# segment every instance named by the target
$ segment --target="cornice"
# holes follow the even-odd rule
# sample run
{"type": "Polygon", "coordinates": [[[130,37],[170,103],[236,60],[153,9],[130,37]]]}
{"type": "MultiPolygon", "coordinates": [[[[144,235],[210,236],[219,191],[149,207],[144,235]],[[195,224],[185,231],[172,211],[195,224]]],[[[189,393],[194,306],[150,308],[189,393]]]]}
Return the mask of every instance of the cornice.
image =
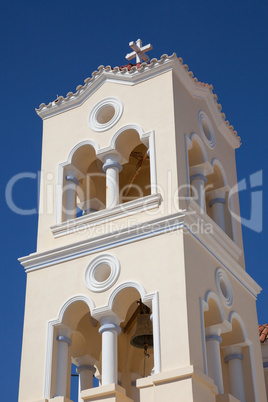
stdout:
{"type": "Polygon", "coordinates": [[[183,226],[184,211],[180,211],[180,212],[166,216],[161,217],[122,229],[99,235],[93,238],[70,244],[57,248],[43,252],[30,254],[30,255],[19,259],[20,263],[24,266],[26,272],[37,270],[71,260],[119,246],[159,235],[182,228],[183,226]]]}
{"type": "Polygon", "coordinates": [[[124,204],[121,204],[112,209],[105,209],[100,211],[67,221],[51,227],[51,230],[55,238],[56,238],[72,233],[89,228],[93,226],[103,224],[109,222],[113,220],[118,219],[151,209],[156,208],[161,204],[162,198],[160,194],[153,194],[139,199],[130,201],[124,204]]]}
{"type": "Polygon", "coordinates": [[[194,200],[191,200],[187,211],[185,214],[185,221],[184,226],[188,232],[192,236],[213,255],[214,258],[217,259],[220,265],[224,266],[231,275],[238,280],[238,282],[247,288],[250,293],[256,298],[262,289],[238,262],[243,252],[237,245],[207,214],[203,213],[200,208],[194,200]],[[213,231],[204,233],[200,231],[193,232],[192,228],[199,224],[205,228],[207,224],[212,226],[213,231]]]}
{"type": "Polygon", "coordinates": [[[191,211],[197,211],[193,214],[182,210],[174,214],[167,215],[136,225],[131,226],[124,229],[110,232],[85,240],[42,252],[34,253],[19,259],[20,263],[24,266],[26,272],[34,271],[86,256],[95,253],[100,252],[123,245],[149,238],[170,232],[184,229],[194,238],[218,261],[221,266],[225,267],[230,274],[256,298],[262,288],[252,279],[238,262],[239,257],[242,253],[238,246],[205,214],[200,215],[193,200],[191,203],[191,211]],[[198,221],[213,224],[213,233],[194,233],[191,229],[193,222],[195,225],[198,221]]]}
{"type": "Polygon", "coordinates": [[[92,76],[84,80],[84,85],[79,85],[76,89],[76,93],[70,92],[65,97],[60,96],[55,100],[46,105],[43,102],[36,111],[43,120],[79,106],[85,102],[90,96],[102,86],[104,82],[119,83],[125,85],[134,85],[169,71],[173,70],[187,89],[193,96],[198,97],[205,98],[210,106],[214,111],[213,115],[218,115],[217,121],[220,128],[226,135],[228,141],[236,148],[240,146],[240,139],[233,127],[226,118],[225,114],[221,113],[222,107],[217,101],[218,99],[217,95],[213,93],[213,86],[199,81],[189,69],[188,65],[184,64],[182,58],[178,58],[174,52],[171,56],[164,54],[158,61],[155,57],[148,63],[142,63],[139,67],[133,66],[129,69],[126,67],[122,68],[100,65],[98,69],[92,73],[92,76]]]}

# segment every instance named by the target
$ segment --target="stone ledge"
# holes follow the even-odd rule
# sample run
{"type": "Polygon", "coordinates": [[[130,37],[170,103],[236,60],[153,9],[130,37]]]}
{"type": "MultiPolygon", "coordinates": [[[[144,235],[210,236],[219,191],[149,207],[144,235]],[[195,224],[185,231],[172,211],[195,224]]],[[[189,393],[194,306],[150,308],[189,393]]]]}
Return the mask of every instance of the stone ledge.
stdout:
{"type": "Polygon", "coordinates": [[[228,393],[224,393],[226,394],[218,395],[216,397],[216,402],[240,402],[240,400],[228,393]]]}
{"type": "Polygon", "coordinates": [[[112,402],[133,402],[133,400],[127,397],[126,394],[125,389],[120,386],[116,384],[109,384],[111,385],[101,386],[81,391],[80,396],[82,400],[86,402],[93,401],[103,402],[107,401],[112,402]]]}
{"type": "Polygon", "coordinates": [[[191,365],[186,367],[179,368],[168,372],[158,373],[146,378],[141,378],[136,381],[136,385],[138,389],[149,387],[160,385],[162,383],[167,383],[172,381],[181,380],[188,378],[193,378],[198,381],[205,384],[208,387],[216,394],[218,392],[213,380],[202,372],[191,365]]]}

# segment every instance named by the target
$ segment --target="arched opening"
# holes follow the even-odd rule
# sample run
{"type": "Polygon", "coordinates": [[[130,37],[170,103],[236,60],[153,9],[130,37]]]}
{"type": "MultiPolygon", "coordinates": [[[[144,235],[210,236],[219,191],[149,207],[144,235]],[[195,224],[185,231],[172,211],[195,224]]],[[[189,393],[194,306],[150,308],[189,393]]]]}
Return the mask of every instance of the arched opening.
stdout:
{"type": "Polygon", "coordinates": [[[237,313],[233,312],[230,316],[232,328],[231,331],[222,335],[222,346],[221,344],[223,355],[223,377],[225,392],[229,393],[243,402],[256,401],[254,381],[252,374],[253,354],[251,349],[252,345],[248,339],[245,326],[241,318],[237,313]]]}
{"type": "Polygon", "coordinates": [[[213,173],[207,176],[208,180],[206,186],[206,207],[207,213],[230,238],[233,239],[233,233],[232,220],[230,212],[230,206],[228,201],[229,197],[229,188],[226,176],[222,166],[217,160],[213,160],[213,173]]]}
{"type": "Polygon", "coordinates": [[[105,208],[105,174],[102,170],[103,163],[97,158],[95,148],[90,144],[83,144],[70,153],[70,163],[65,164],[63,171],[62,192],[62,221],[66,221],[84,215],[101,210],[105,208]]]}
{"type": "Polygon", "coordinates": [[[207,161],[206,153],[201,145],[201,140],[197,139],[198,138],[197,136],[193,136],[192,139],[192,145],[188,152],[189,167],[193,167],[194,166],[199,165],[207,161]]]}
{"type": "Polygon", "coordinates": [[[116,149],[127,161],[127,163],[123,164],[123,168],[119,176],[119,202],[120,204],[146,196],[151,194],[150,171],[150,158],[148,152],[148,148],[141,142],[140,137],[137,131],[133,129],[128,129],[119,135],[115,143],[116,149]]]}
{"type": "Polygon", "coordinates": [[[133,287],[127,287],[120,291],[114,299],[113,307],[113,311],[117,312],[123,319],[122,323],[120,324],[122,331],[118,338],[118,375],[119,383],[126,391],[126,395],[135,402],[139,402],[139,391],[136,385],[136,380],[150,375],[154,367],[153,331],[153,327],[151,319],[152,307],[144,304],[141,300],[141,296],[137,289],[133,287]],[[140,323],[140,319],[141,315],[143,322],[141,327],[140,323]],[[147,346],[143,344],[147,342],[147,346]]]}
{"type": "Polygon", "coordinates": [[[101,351],[101,338],[98,332],[99,324],[91,315],[88,305],[82,300],[76,300],[68,306],[65,310],[60,324],[54,326],[52,365],[51,389],[50,393],[52,397],[63,396],[75,402],[81,402],[80,392],[85,389],[91,388],[98,385],[98,381],[95,375],[99,366],[101,351]]]}

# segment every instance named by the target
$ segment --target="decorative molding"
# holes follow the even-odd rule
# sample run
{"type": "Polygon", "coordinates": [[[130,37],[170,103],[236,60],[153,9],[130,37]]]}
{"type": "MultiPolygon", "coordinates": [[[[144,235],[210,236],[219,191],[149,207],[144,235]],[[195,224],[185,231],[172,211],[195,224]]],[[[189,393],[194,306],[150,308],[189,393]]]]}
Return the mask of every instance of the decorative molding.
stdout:
{"type": "Polygon", "coordinates": [[[198,118],[199,128],[205,142],[209,147],[209,148],[213,149],[215,146],[215,135],[212,124],[209,118],[205,112],[203,111],[199,111],[198,116],[198,118]],[[207,126],[207,132],[206,129],[205,131],[203,126],[204,122],[207,126]]]}
{"type": "Polygon", "coordinates": [[[162,201],[162,198],[160,194],[153,194],[148,196],[133,200],[123,204],[118,205],[111,209],[106,209],[92,213],[58,224],[51,227],[51,230],[55,238],[57,238],[68,234],[77,232],[94,226],[99,225],[118,219],[127,217],[137,213],[143,212],[155,208],[159,207],[162,201]]]}
{"type": "Polygon", "coordinates": [[[84,276],[85,283],[88,289],[94,292],[103,292],[109,289],[117,280],[119,276],[120,272],[120,264],[118,259],[114,255],[110,254],[103,254],[94,258],[89,264],[85,272],[85,278],[84,276]],[[99,280],[98,276],[102,276],[103,265],[110,267],[110,272],[107,278],[103,280],[99,280]]]}
{"type": "Polygon", "coordinates": [[[93,131],[100,132],[106,131],[107,130],[111,128],[118,122],[122,115],[123,111],[123,104],[121,100],[119,98],[115,97],[109,97],[102,100],[95,105],[90,113],[88,122],[90,127],[93,131]],[[111,119],[104,123],[101,123],[98,119],[98,115],[107,108],[108,108],[111,107],[114,109],[114,113],[111,119]]]}
{"type": "Polygon", "coordinates": [[[225,271],[221,268],[217,268],[215,272],[215,280],[217,289],[220,296],[222,300],[228,307],[232,306],[233,302],[233,291],[231,283],[228,276],[225,271]],[[223,286],[225,286],[225,289],[223,289],[223,286]]]}
{"type": "MultiPolygon", "coordinates": [[[[151,307],[153,316],[154,349],[154,356],[155,372],[160,374],[161,368],[160,334],[159,309],[159,297],[158,292],[147,294],[143,286],[136,282],[124,282],[117,287],[110,295],[106,306],[95,308],[93,301],[88,297],[84,295],[77,295],[66,301],[60,309],[58,318],[48,321],[47,330],[47,340],[46,355],[45,370],[44,393],[44,398],[50,398],[51,396],[52,357],[53,345],[54,328],[59,327],[62,323],[63,317],[65,312],[71,304],[81,300],[86,303],[90,310],[91,316],[98,317],[98,321],[105,317],[112,317],[116,317],[117,321],[114,323],[119,325],[119,320],[113,312],[112,309],[115,298],[123,289],[130,287],[136,288],[140,293],[143,302],[151,307]]],[[[108,320],[104,325],[108,323],[108,320]]]]}
{"type": "Polygon", "coordinates": [[[61,96],[46,106],[43,102],[36,111],[41,118],[45,119],[61,113],[79,106],[82,104],[106,82],[118,83],[131,86],[173,70],[176,76],[182,83],[192,96],[206,100],[206,102],[220,131],[233,148],[238,148],[240,145],[240,137],[237,136],[237,133],[225,118],[225,114],[221,112],[221,106],[217,101],[217,95],[213,93],[213,86],[199,82],[197,78],[193,78],[193,73],[189,69],[187,65],[183,63],[182,58],[178,58],[174,52],[171,56],[165,54],[158,60],[154,58],[148,63],[143,63],[138,67],[134,66],[129,70],[125,67],[120,70],[119,67],[101,66],[92,73],[92,78],[86,78],[84,86],[80,85],[76,88],[76,93],[69,92],[66,97],[61,96]]]}
{"type": "Polygon", "coordinates": [[[119,246],[143,239],[152,237],[173,231],[179,230],[183,228],[184,211],[182,210],[177,213],[158,217],[158,218],[140,223],[140,224],[129,226],[123,229],[102,234],[95,237],[42,252],[30,254],[30,255],[19,259],[20,263],[25,267],[26,272],[44,268],[50,266],[63,262],[71,260],[119,246]]]}

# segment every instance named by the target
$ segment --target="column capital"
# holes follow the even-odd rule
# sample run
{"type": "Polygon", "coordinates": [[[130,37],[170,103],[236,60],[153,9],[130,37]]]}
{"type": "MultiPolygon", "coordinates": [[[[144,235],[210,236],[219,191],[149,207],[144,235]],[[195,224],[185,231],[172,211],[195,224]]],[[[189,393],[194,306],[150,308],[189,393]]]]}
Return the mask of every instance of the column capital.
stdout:
{"type": "Polygon", "coordinates": [[[117,332],[118,336],[121,332],[121,327],[114,323],[106,323],[102,325],[101,326],[99,329],[99,333],[101,334],[106,331],[112,331],[117,332]]]}
{"type": "Polygon", "coordinates": [[[83,371],[90,371],[94,374],[96,372],[96,368],[94,366],[90,365],[80,365],[82,366],[78,366],[76,369],[77,374],[79,374],[83,371]]]}
{"type": "Polygon", "coordinates": [[[213,169],[212,165],[208,162],[206,162],[190,167],[190,179],[192,180],[195,178],[203,178],[203,180],[207,181],[207,180],[206,176],[213,173],[213,169]]]}
{"type": "Polygon", "coordinates": [[[102,168],[105,173],[107,169],[112,168],[117,168],[120,173],[122,169],[122,165],[118,162],[115,159],[114,161],[109,158],[107,161],[106,160],[102,167],[102,168]]]}
{"type": "Polygon", "coordinates": [[[209,206],[211,206],[216,203],[225,203],[226,201],[226,192],[227,194],[230,190],[230,188],[227,184],[226,186],[210,191],[207,193],[207,197],[209,202],[209,206]]]}
{"type": "Polygon", "coordinates": [[[243,356],[242,350],[242,346],[238,345],[228,345],[230,346],[225,346],[222,348],[224,356],[226,357],[230,355],[239,355],[243,356]]]}
{"type": "Polygon", "coordinates": [[[78,179],[74,176],[70,175],[66,175],[65,179],[67,180],[65,181],[71,182],[78,186],[79,184],[79,183],[78,179]]]}
{"type": "Polygon", "coordinates": [[[69,337],[62,335],[58,335],[60,336],[56,336],[58,337],[56,338],[58,342],[64,342],[68,344],[68,346],[70,346],[72,342],[72,341],[69,337]]]}

